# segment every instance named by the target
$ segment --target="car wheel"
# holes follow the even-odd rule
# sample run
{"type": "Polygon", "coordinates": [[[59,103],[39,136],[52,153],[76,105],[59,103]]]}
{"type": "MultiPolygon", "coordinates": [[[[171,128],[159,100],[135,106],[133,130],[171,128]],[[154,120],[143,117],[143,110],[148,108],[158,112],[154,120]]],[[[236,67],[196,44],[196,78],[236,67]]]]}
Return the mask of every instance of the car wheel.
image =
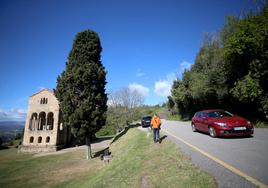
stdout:
{"type": "Polygon", "coordinates": [[[198,131],[197,130],[194,124],[192,123],[191,127],[192,125],[192,131],[194,132],[198,131]]]}
{"type": "Polygon", "coordinates": [[[211,137],[216,137],[216,132],[214,128],[213,127],[209,127],[209,133],[211,137]]]}

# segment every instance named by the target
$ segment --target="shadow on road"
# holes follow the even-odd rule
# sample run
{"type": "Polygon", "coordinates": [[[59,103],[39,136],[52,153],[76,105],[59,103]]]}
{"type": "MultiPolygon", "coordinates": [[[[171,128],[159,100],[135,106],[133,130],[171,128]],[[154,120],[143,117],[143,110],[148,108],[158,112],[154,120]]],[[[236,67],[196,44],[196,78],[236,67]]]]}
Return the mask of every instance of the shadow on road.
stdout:
{"type": "MultiPolygon", "coordinates": [[[[227,139],[225,140],[232,139],[247,139],[255,137],[252,135],[248,136],[225,136],[227,137],[220,136],[222,137],[217,136],[216,139],[224,139],[222,140],[227,139]]],[[[210,136],[209,133],[201,132],[202,131],[197,131],[195,132],[203,135],[210,136]]]]}
{"type": "Polygon", "coordinates": [[[227,139],[249,139],[255,137],[251,135],[249,136],[237,136],[223,137],[217,137],[217,138],[229,140],[227,139]]]}

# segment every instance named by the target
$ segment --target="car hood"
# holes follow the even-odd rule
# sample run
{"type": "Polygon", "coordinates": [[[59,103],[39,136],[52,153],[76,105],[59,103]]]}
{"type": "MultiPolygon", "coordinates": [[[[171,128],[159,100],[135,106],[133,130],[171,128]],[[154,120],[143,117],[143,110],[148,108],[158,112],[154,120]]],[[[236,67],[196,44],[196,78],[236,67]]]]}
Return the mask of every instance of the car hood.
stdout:
{"type": "Polygon", "coordinates": [[[248,125],[248,120],[247,120],[244,118],[237,116],[233,116],[235,117],[223,118],[219,118],[212,120],[215,122],[220,122],[225,123],[229,126],[233,126],[231,127],[238,126],[244,126],[248,125]]]}

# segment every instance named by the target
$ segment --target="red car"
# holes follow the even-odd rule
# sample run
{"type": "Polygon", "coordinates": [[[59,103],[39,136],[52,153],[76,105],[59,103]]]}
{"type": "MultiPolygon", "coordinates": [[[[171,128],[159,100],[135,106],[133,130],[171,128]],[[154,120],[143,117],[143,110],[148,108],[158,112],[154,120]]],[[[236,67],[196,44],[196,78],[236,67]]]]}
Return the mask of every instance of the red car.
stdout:
{"type": "Polygon", "coordinates": [[[234,115],[229,112],[219,109],[215,109],[217,110],[206,110],[200,111],[195,113],[194,117],[192,119],[192,128],[193,132],[199,131],[209,133],[211,137],[224,136],[248,136],[253,135],[254,131],[254,128],[250,121],[244,118],[234,115]]]}

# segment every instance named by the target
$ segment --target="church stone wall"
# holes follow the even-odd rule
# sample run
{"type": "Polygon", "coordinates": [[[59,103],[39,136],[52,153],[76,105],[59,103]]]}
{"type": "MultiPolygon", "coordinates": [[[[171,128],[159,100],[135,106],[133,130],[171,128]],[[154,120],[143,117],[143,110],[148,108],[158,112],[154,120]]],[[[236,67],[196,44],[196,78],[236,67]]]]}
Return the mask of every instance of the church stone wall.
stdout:
{"type": "Polygon", "coordinates": [[[68,138],[68,131],[66,127],[64,127],[61,121],[59,103],[53,92],[47,89],[45,89],[35,94],[29,98],[29,102],[27,116],[24,133],[23,143],[19,150],[22,152],[34,152],[51,151],[55,151],[61,148],[67,144],[68,140],[63,138],[68,138]]]}

